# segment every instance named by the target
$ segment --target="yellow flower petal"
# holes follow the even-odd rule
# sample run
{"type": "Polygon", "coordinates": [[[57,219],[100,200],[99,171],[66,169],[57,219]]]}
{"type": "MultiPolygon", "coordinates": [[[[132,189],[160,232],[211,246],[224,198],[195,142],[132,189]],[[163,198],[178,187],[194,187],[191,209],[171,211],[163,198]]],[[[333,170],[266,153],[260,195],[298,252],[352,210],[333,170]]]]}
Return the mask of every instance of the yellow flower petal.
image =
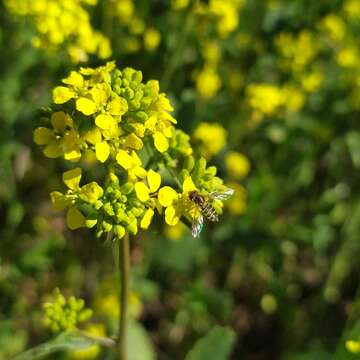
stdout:
{"type": "Polygon", "coordinates": [[[186,193],[191,192],[189,191],[198,190],[193,182],[192,178],[190,176],[186,178],[183,183],[183,192],[186,193]]]}
{"type": "Polygon", "coordinates": [[[172,138],[174,133],[174,128],[173,126],[169,126],[163,129],[163,134],[166,136],[164,137],[171,138],[172,138]]]}
{"type": "Polygon", "coordinates": [[[96,144],[102,141],[102,137],[101,132],[98,127],[93,127],[91,130],[87,131],[84,135],[84,139],[91,144],[95,145],[96,144]]]}
{"type": "Polygon", "coordinates": [[[64,153],[63,152],[61,145],[61,142],[57,140],[54,140],[47,145],[43,151],[44,155],[49,158],[55,158],[60,156],[64,153]]]}
{"type": "Polygon", "coordinates": [[[126,137],[123,145],[126,147],[128,147],[137,150],[141,150],[143,147],[143,143],[141,139],[133,133],[131,133],[126,137]]]}
{"type": "Polygon", "coordinates": [[[76,109],[81,112],[85,115],[90,115],[95,113],[96,111],[96,104],[91,100],[87,98],[83,97],[80,98],[76,100],[76,109]]]}
{"type": "Polygon", "coordinates": [[[39,127],[35,129],[33,133],[33,139],[36,144],[41,145],[45,145],[47,144],[55,138],[53,137],[55,137],[53,133],[50,129],[43,127],[39,127]]]}
{"type": "Polygon", "coordinates": [[[121,97],[117,97],[111,101],[110,102],[108,105],[108,110],[110,114],[115,115],[121,115],[125,114],[128,110],[128,105],[126,99],[125,99],[121,97]]]}
{"type": "Polygon", "coordinates": [[[159,189],[161,182],[161,175],[151,169],[150,169],[147,174],[147,179],[150,190],[151,193],[155,192],[159,189]]]}
{"type": "Polygon", "coordinates": [[[159,191],[158,195],[158,199],[160,204],[165,207],[170,207],[168,206],[172,205],[173,201],[178,198],[178,193],[172,188],[168,186],[163,186],[159,191]]]}
{"type": "Polygon", "coordinates": [[[110,151],[110,147],[106,141],[102,141],[104,142],[97,143],[95,146],[96,157],[100,162],[104,163],[107,159],[109,157],[110,151]]]}
{"type": "Polygon", "coordinates": [[[133,169],[133,174],[137,177],[143,179],[146,177],[147,173],[145,169],[140,166],[138,166],[133,169]]]}
{"type": "Polygon", "coordinates": [[[74,161],[74,162],[78,161],[81,157],[81,152],[79,148],[75,149],[73,149],[65,152],[64,155],[64,159],[70,161],[74,161]]]}
{"type": "Polygon", "coordinates": [[[82,75],[75,71],[71,71],[70,75],[66,78],[62,80],[62,82],[68,85],[71,85],[75,87],[81,88],[83,85],[83,79],[82,75]]]}
{"type": "Polygon", "coordinates": [[[72,125],[72,120],[70,116],[64,112],[60,111],[62,112],[54,112],[51,117],[51,122],[54,128],[58,131],[62,133],[64,132],[67,125],[73,126],[72,125]]]}
{"type": "Polygon", "coordinates": [[[103,189],[95,182],[91,182],[81,187],[80,193],[79,195],[81,199],[91,204],[94,204],[99,198],[103,196],[103,189]]]}
{"type": "Polygon", "coordinates": [[[85,221],[86,219],[78,209],[74,207],[70,207],[67,213],[66,219],[67,225],[71,230],[79,229],[77,228],[85,227],[86,225],[85,221]]]}
{"type": "Polygon", "coordinates": [[[148,209],[145,213],[141,221],[140,226],[143,229],[148,229],[150,225],[154,214],[154,210],[152,209],[148,209]]]}
{"type": "Polygon", "coordinates": [[[168,225],[173,226],[177,224],[180,218],[178,214],[176,213],[176,209],[172,206],[168,207],[167,207],[165,211],[165,220],[168,225]]]}
{"type": "Polygon", "coordinates": [[[61,104],[65,103],[71,99],[75,96],[75,94],[72,90],[67,87],[61,86],[59,86],[54,89],[52,94],[53,96],[53,100],[55,104],[61,104]]]}
{"type": "Polygon", "coordinates": [[[116,126],[117,122],[116,121],[111,115],[101,114],[97,116],[95,120],[95,124],[100,128],[104,130],[107,130],[115,126],[116,126]]]}
{"type": "Polygon", "coordinates": [[[108,96],[107,92],[106,92],[105,88],[97,87],[95,87],[91,89],[91,94],[93,99],[96,104],[101,105],[105,104],[107,102],[108,96]]]}
{"type": "Polygon", "coordinates": [[[69,189],[75,190],[79,188],[79,185],[82,174],[81,172],[81,168],[77,168],[70,170],[63,173],[62,178],[63,178],[63,182],[67,185],[69,189]]]}
{"type": "Polygon", "coordinates": [[[63,194],[59,192],[55,191],[54,191],[50,193],[50,197],[53,209],[57,211],[61,211],[66,207],[71,204],[71,200],[69,199],[63,194]]]}
{"type": "Polygon", "coordinates": [[[167,139],[161,132],[157,131],[156,131],[153,136],[154,140],[154,144],[157,150],[162,153],[163,152],[165,152],[169,147],[169,143],[167,139]]]}
{"type": "Polygon", "coordinates": [[[150,198],[149,194],[150,192],[149,188],[142,182],[139,182],[135,183],[135,191],[137,196],[140,201],[145,202],[149,200],[150,198]]]}
{"type": "Polygon", "coordinates": [[[119,151],[117,154],[116,159],[117,163],[121,166],[126,170],[129,170],[132,166],[133,168],[133,158],[127,152],[123,150],[119,150],[119,151]]]}

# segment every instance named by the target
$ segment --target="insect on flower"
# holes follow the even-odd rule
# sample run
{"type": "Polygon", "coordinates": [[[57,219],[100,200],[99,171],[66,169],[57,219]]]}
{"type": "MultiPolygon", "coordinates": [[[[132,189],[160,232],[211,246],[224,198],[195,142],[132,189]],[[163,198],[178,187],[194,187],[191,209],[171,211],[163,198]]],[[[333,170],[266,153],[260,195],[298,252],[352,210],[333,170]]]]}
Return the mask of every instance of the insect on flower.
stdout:
{"type": "Polygon", "coordinates": [[[226,200],[234,194],[234,190],[230,188],[225,189],[227,190],[221,191],[210,192],[207,196],[201,195],[198,191],[194,190],[189,192],[189,199],[197,205],[201,213],[198,217],[193,220],[192,227],[192,236],[196,238],[199,236],[204,227],[204,217],[208,220],[212,222],[217,222],[219,219],[215,209],[209,200],[226,200]]]}

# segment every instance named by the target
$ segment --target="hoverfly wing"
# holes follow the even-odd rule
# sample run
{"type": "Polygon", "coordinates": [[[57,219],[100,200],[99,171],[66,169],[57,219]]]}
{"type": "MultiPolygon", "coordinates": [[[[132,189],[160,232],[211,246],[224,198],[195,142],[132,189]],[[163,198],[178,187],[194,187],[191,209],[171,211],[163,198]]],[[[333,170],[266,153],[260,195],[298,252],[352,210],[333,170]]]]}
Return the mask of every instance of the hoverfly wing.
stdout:
{"type": "Polygon", "coordinates": [[[213,199],[222,200],[226,200],[230,198],[234,193],[234,190],[230,188],[225,189],[227,190],[221,191],[217,191],[209,193],[209,197],[213,199]]]}
{"type": "Polygon", "coordinates": [[[204,226],[204,220],[203,215],[200,215],[200,216],[193,220],[192,225],[192,236],[195,238],[199,237],[200,234],[204,226]]]}

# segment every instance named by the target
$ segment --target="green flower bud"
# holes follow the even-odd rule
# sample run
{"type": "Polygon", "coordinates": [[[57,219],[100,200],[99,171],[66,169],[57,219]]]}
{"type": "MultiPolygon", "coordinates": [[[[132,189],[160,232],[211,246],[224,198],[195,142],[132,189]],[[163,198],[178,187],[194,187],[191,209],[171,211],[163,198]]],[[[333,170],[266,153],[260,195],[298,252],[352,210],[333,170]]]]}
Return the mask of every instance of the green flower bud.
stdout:
{"type": "Polygon", "coordinates": [[[127,99],[129,100],[133,99],[135,94],[134,90],[130,89],[132,88],[126,87],[128,88],[125,88],[123,96],[127,99]]]}
{"type": "Polygon", "coordinates": [[[138,120],[142,122],[145,122],[147,120],[148,116],[144,111],[137,111],[134,115],[134,117],[138,120]]]}
{"type": "Polygon", "coordinates": [[[135,71],[132,77],[133,81],[138,82],[136,83],[141,83],[143,78],[143,75],[141,71],[135,71]]]}
{"type": "Polygon", "coordinates": [[[114,229],[114,233],[118,239],[120,239],[124,236],[126,231],[124,227],[120,225],[115,225],[113,231],[114,229]]]}
{"type": "Polygon", "coordinates": [[[89,319],[93,316],[93,311],[90,309],[86,309],[84,310],[79,314],[78,315],[78,321],[81,322],[85,321],[89,319]]]}
{"type": "Polygon", "coordinates": [[[126,195],[131,194],[129,193],[133,192],[134,188],[134,184],[130,182],[128,182],[124,184],[121,188],[121,192],[126,195]]]}
{"type": "Polygon", "coordinates": [[[126,227],[129,232],[130,233],[134,235],[136,235],[138,230],[137,224],[137,220],[135,218],[132,222],[127,225],[127,227],[126,227]]]}
{"type": "Polygon", "coordinates": [[[112,229],[112,224],[104,220],[102,222],[102,226],[105,232],[110,232],[112,229]]]}
{"type": "Polygon", "coordinates": [[[152,97],[143,97],[140,102],[141,106],[141,108],[146,109],[150,106],[153,100],[152,97]]]}
{"type": "Polygon", "coordinates": [[[86,227],[89,228],[93,228],[97,223],[97,219],[86,219],[85,222],[86,227]]]}
{"type": "Polygon", "coordinates": [[[131,212],[135,217],[139,217],[144,213],[144,209],[139,207],[133,207],[131,211],[131,212]]]}
{"type": "Polygon", "coordinates": [[[189,156],[185,159],[184,164],[184,168],[189,172],[193,169],[195,164],[195,160],[193,156],[189,156]]]}
{"type": "Polygon", "coordinates": [[[110,216],[114,216],[115,214],[114,210],[111,204],[111,203],[108,202],[104,204],[103,208],[106,213],[110,216]]]}

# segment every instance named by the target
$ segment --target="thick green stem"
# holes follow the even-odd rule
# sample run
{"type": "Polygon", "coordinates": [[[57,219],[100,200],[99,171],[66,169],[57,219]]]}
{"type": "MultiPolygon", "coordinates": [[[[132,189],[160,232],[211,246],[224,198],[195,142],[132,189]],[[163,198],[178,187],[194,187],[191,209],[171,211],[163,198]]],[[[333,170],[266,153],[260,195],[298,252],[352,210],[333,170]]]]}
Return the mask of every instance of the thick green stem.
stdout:
{"type": "Polygon", "coordinates": [[[120,308],[119,325],[118,344],[119,360],[128,360],[127,343],[128,321],[128,303],[130,283],[130,254],[129,235],[126,233],[124,237],[119,240],[119,262],[120,284],[120,308]]]}

